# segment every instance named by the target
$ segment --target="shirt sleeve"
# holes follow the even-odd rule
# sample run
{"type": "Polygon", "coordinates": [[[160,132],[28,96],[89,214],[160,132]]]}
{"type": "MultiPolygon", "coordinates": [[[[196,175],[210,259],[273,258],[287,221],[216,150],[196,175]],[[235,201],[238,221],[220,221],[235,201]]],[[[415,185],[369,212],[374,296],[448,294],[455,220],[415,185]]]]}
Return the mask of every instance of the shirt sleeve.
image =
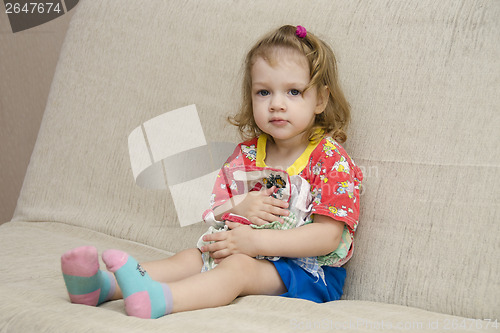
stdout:
{"type": "Polygon", "coordinates": [[[336,220],[344,222],[353,233],[355,231],[359,220],[359,204],[360,186],[363,176],[359,167],[357,167],[342,147],[331,138],[325,138],[321,144],[321,149],[316,151],[311,160],[311,175],[310,179],[311,191],[313,198],[313,214],[326,215],[336,220]]]}
{"type": "Polygon", "coordinates": [[[229,172],[230,168],[236,164],[241,154],[241,148],[239,144],[232,154],[226,161],[220,170],[216,178],[212,193],[210,200],[210,209],[214,209],[221,205],[231,198],[234,194],[231,189],[232,181],[229,172]]]}
{"type": "Polygon", "coordinates": [[[241,194],[237,191],[241,191],[242,186],[241,186],[240,182],[235,181],[233,174],[234,171],[244,169],[248,166],[255,165],[256,153],[256,139],[238,144],[233,152],[225,162],[217,175],[210,200],[210,209],[214,209],[223,204],[235,195],[241,194]]]}

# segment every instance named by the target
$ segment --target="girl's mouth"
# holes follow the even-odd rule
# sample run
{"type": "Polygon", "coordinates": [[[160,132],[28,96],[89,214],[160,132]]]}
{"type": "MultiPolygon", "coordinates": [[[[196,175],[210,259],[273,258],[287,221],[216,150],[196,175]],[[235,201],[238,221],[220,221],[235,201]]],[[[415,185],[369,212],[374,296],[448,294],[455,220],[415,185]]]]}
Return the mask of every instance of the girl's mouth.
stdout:
{"type": "Polygon", "coordinates": [[[271,123],[276,126],[283,126],[287,124],[288,122],[289,121],[279,118],[274,118],[270,120],[270,124],[271,123]]]}

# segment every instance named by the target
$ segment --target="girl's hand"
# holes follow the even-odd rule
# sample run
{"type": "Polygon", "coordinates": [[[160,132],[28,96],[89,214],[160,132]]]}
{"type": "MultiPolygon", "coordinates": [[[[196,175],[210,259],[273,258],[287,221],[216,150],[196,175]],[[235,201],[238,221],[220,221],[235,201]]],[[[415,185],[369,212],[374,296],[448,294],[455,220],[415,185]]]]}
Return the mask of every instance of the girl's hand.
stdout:
{"type": "Polygon", "coordinates": [[[214,243],[206,245],[201,248],[201,252],[210,252],[210,255],[214,260],[216,264],[220,263],[225,258],[233,254],[241,253],[253,257],[257,256],[253,243],[252,238],[256,230],[247,225],[243,225],[239,223],[227,221],[226,224],[230,229],[230,230],[207,235],[203,236],[204,241],[209,242],[213,241],[214,243]]]}
{"type": "Polygon", "coordinates": [[[274,192],[276,188],[274,185],[273,187],[259,191],[252,191],[242,196],[240,200],[232,210],[233,213],[246,217],[252,224],[261,225],[272,222],[277,221],[284,224],[284,220],[279,216],[289,216],[289,211],[285,209],[288,208],[288,203],[282,200],[280,200],[271,196],[274,192]]]}

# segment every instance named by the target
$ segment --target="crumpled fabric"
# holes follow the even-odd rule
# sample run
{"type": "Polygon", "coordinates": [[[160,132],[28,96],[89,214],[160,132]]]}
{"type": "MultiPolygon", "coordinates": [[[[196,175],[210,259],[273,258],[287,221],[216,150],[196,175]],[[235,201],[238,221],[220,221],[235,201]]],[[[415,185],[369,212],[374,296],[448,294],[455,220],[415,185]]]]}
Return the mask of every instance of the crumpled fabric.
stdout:
{"type": "MultiPolygon", "coordinates": [[[[310,192],[310,184],[303,178],[297,175],[289,177],[290,188],[289,207],[290,216],[280,216],[285,220],[283,224],[278,221],[271,222],[260,226],[253,224],[249,225],[255,229],[269,229],[284,230],[299,227],[313,222],[311,211],[312,211],[312,196],[310,192]]],[[[338,261],[340,253],[346,252],[340,246],[337,250],[325,256],[317,257],[292,258],[298,265],[318,279],[321,277],[325,283],[324,272],[320,266],[338,261]]],[[[224,221],[216,221],[212,211],[211,211],[204,215],[204,220],[209,226],[208,230],[198,239],[197,246],[200,250],[202,246],[214,243],[202,241],[204,235],[230,230],[224,221]]],[[[203,263],[202,272],[209,271],[217,266],[208,252],[203,252],[202,257],[203,263]]],[[[256,259],[264,259],[272,261],[277,261],[281,257],[257,256],[256,259]]]]}
{"type": "MultiPolygon", "coordinates": [[[[298,227],[311,222],[312,198],[310,191],[310,185],[306,180],[296,175],[289,178],[290,185],[289,212],[289,216],[281,216],[285,222],[282,224],[278,221],[271,222],[260,226],[251,223],[250,227],[257,229],[271,229],[284,230],[298,227]]],[[[199,248],[210,243],[203,241],[203,235],[210,234],[229,230],[223,221],[216,221],[213,212],[204,216],[204,220],[210,226],[206,233],[202,235],[198,241],[197,246],[199,248]]],[[[217,265],[208,253],[202,253],[203,265],[202,272],[215,268],[217,265]]],[[[279,257],[272,257],[258,256],[257,259],[279,260],[279,257]]]]}

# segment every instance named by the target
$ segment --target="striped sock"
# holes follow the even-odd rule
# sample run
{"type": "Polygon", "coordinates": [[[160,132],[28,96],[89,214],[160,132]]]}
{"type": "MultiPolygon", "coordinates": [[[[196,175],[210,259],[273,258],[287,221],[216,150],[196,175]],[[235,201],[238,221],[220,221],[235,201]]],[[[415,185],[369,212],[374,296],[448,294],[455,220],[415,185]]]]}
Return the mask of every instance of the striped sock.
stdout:
{"type": "Polygon", "coordinates": [[[96,247],[88,246],[83,246],[71,250],[63,254],[61,258],[61,265],[63,276],[71,302],[78,304],[83,304],[91,306],[96,306],[111,299],[116,289],[114,276],[109,272],[100,270],[97,251],[96,247]]]}
{"type": "Polygon", "coordinates": [[[170,289],[167,284],[162,283],[152,280],[148,273],[145,271],[135,259],[124,252],[116,250],[108,250],[103,252],[102,257],[109,271],[113,272],[122,291],[125,304],[125,309],[128,315],[143,318],[158,318],[172,312],[173,303],[172,302],[172,295],[170,289]]]}

